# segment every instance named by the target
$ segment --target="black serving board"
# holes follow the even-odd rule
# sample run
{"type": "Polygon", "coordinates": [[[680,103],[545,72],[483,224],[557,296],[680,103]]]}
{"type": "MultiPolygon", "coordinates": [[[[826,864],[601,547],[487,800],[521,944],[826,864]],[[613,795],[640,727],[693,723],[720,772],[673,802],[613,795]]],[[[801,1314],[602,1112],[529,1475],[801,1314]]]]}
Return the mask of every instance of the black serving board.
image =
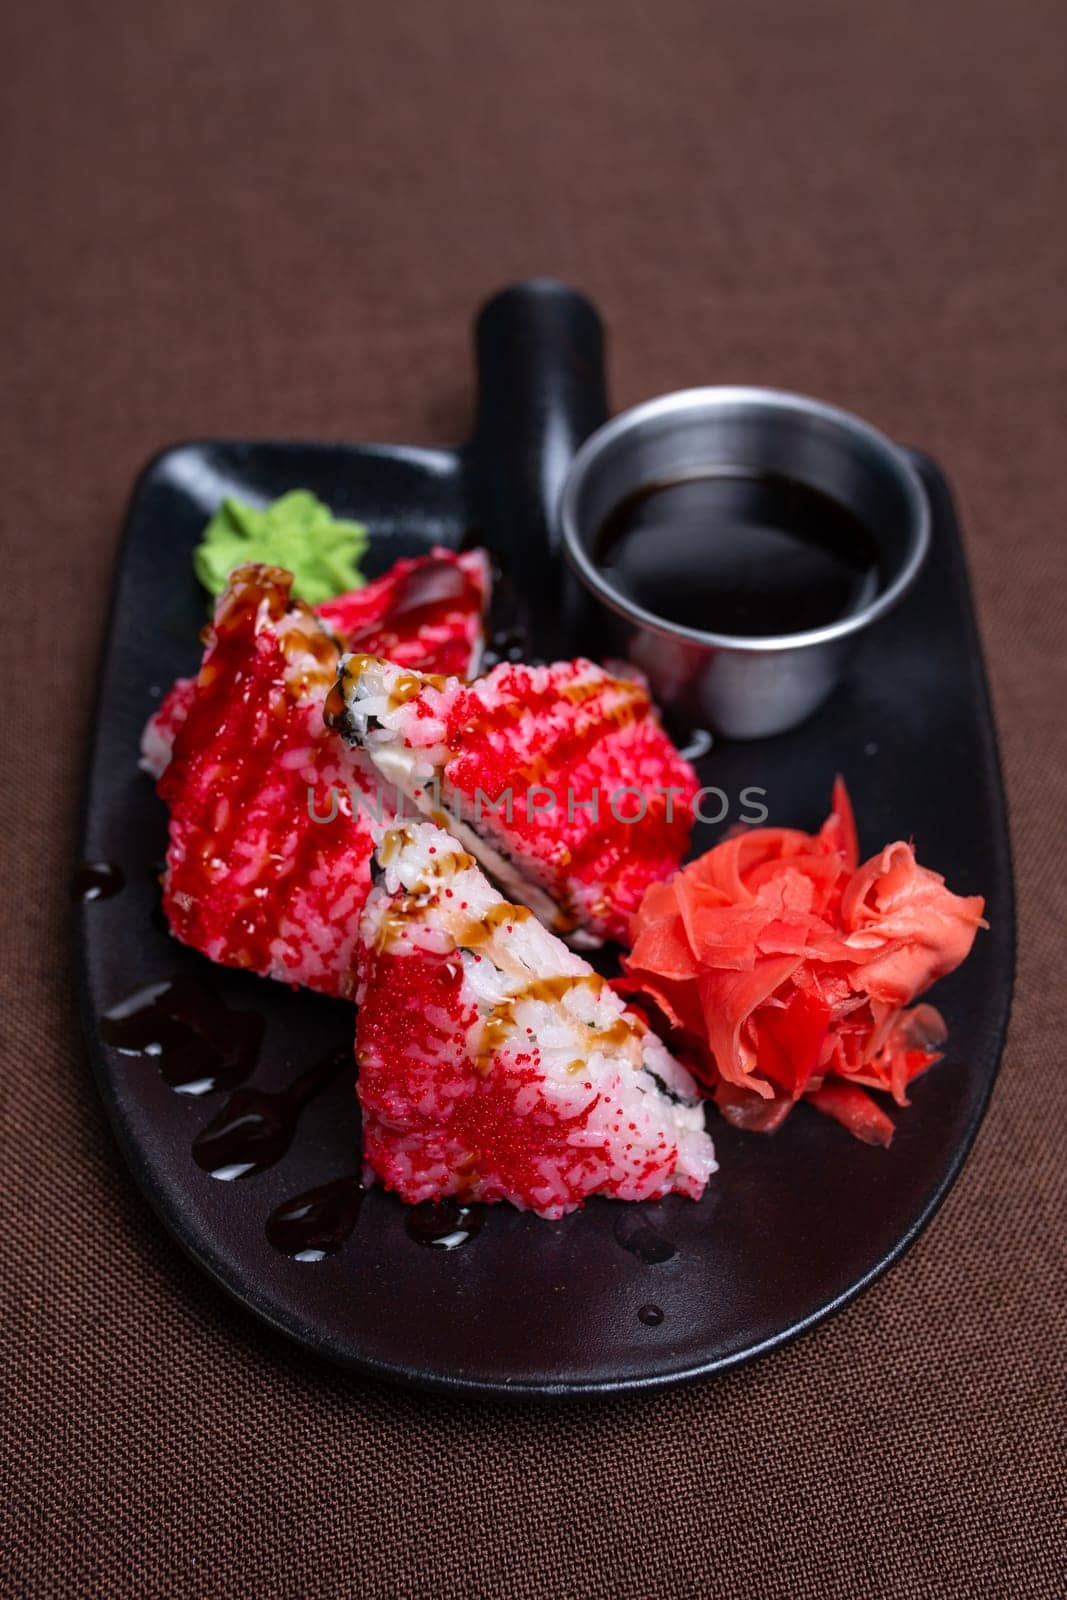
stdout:
{"type": "MultiPolygon", "coordinates": [[[[190,1145],[226,1096],[175,1094],[149,1059],[121,1054],[101,1042],[101,1014],[143,986],[182,975],[208,981],[228,1008],[260,1013],[266,1030],[253,1084],[278,1089],[329,1049],[351,1049],[352,1008],[209,964],[171,939],[160,924],[157,874],[165,843],[165,811],[136,765],[141,727],[172,678],[195,668],[206,602],[193,577],[190,552],[223,493],[264,500],[301,485],[373,530],[372,573],[434,542],[487,541],[503,560],[495,623],[528,628],[540,654],[597,650],[556,552],[552,507],[574,448],[606,415],[600,323],[590,304],[557,284],[519,284],[491,302],[478,322],[479,412],[471,444],[456,450],[337,444],[204,441],[169,448],[144,469],[133,494],[107,631],[80,857],[115,863],[125,882],[119,893],[78,905],[81,987],[89,1054],[124,1156],[162,1221],[210,1275],[258,1316],[318,1354],[363,1372],[439,1389],[509,1395],[570,1395],[653,1387],[717,1371],[773,1348],[843,1305],[902,1253],[942,1202],[976,1134],[996,1072],[1010,1005],[1014,939],[1010,857],[994,732],[953,503],[934,463],[914,455],[934,511],[931,558],[914,590],[865,642],[847,682],[807,725],[773,740],[716,747],[700,763],[704,782],[726,791],[735,821],[742,787],[763,787],[772,822],[815,828],[825,816],[836,771],[849,781],[865,852],[905,835],[958,893],[984,892],[991,924],[966,964],[934,994],[951,1027],[947,1058],[916,1084],[890,1151],[866,1147],[803,1106],[772,1139],[736,1133],[709,1111],[721,1168],[699,1204],[678,1198],[638,1208],[598,1200],[558,1223],[493,1207],[479,1236],[455,1250],[424,1249],[407,1235],[403,1204],[378,1190],[367,1194],[356,1228],[338,1253],[311,1264],[280,1255],[264,1234],[267,1215],[287,1198],[355,1170],[360,1126],[350,1073],[344,1072],[304,1110],[288,1153],[261,1175],[222,1183],[193,1164],[190,1145]],[[633,1249],[638,1225],[655,1231],[665,1248],[633,1249]]],[[[723,827],[698,828],[693,851],[706,849],[723,827]]]]}

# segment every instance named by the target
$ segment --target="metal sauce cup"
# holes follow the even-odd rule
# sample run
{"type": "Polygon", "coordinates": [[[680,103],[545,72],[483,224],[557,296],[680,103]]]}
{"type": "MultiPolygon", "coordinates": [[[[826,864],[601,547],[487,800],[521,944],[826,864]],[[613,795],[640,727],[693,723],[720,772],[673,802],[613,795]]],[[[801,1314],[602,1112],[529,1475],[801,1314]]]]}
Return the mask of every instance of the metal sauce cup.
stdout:
{"type": "Polygon", "coordinates": [[[658,703],[721,735],[748,740],[781,732],[809,716],[838,683],[855,639],[900,600],[920,569],[929,545],[929,508],[920,479],[904,454],[878,431],[850,413],[805,396],[759,388],[711,387],[674,393],[646,402],[610,420],[586,441],[572,463],[561,494],[563,543],[574,569],[611,624],[615,645],[647,675],[658,703]],[[706,471],[779,474],[822,492],[856,515],[878,552],[879,580],[873,596],[836,620],[807,632],[743,638],[679,625],[653,614],[615,587],[596,561],[597,538],[607,519],[622,502],[643,489],[706,471]]]}

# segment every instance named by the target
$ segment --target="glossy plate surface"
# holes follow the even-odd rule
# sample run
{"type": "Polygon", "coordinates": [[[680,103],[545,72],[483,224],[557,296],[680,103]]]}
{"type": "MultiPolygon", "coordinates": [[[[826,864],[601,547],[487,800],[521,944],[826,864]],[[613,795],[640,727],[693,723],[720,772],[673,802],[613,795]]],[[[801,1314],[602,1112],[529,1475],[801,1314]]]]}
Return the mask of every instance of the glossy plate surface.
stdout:
{"type": "Polygon", "coordinates": [[[904,835],[959,893],[985,893],[990,924],[966,965],[933,993],[951,1029],[947,1058],[917,1084],[889,1152],[863,1146],[804,1107],[771,1139],[743,1135],[712,1119],[720,1168],[699,1205],[680,1199],[637,1208],[600,1201],[557,1223],[493,1207],[479,1236],[456,1250],[423,1249],[407,1235],[403,1205],[378,1191],[367,1194],[354,1232],[337,1254],[312,1264],[281,1255],[266,1238],[265,1219],[283,1200],[355,1170],[359,1113],[347,1072],[304,1108],[288,1153],[259,1175],[222,1183],[194,1164],[190,1147],[226,1097],[174,1093],[149,1057],[123,1054],[101,1040],[101,1016],[143,986],[183,976],[206,981],[230,1010],[260,1013],[266,1029],[253,1084],[280,1089],[331,1048],[351,1049],[352,1008],[212,966],[168,937],[160,923],[157,874],[165,845],[165,811],[136,765],[141,726],[174,676],[195,668],[205,608],[189,559],[205,520],[225,492],[261,500],[301,485],[372,527],[373,571],[433,543],[479,538],[496,545],[510,574],[498,600],[497,623],[526,622],[544,652],[596,650],[562,593],[545,512],[575,447],[605,414],[599,328],[591,308],[559,288],[535,284],[493,302],[479,327],[480,415],[473,442],[459,451],[289,443],[197,443],[168,450],[147,467],[134,492],[108,629],[81,856],[120,868],[122,889],[79,905],[84,1023],[99,1085],[126,1159],[164,1223],[211,1275],[256,1314],[321,1355],[365,1372],[441,1389],[557,1396],[660,1385],[719,1370],[777,1345],[846,1302],[905,1249],[944,1198],[976,1133],[995,1076],[1009,1009],[1013,967],[1012,876],[994,735],[953,505],[936,466],[915,456],[933,508],[933,553],[914,591],[864,642],[848,682],[806,726],[763,743],[717,747],[700,764],[704,780],[730,797],[725,823],[698,829],[693,849],[704,850],[739,813],[742,788],[764,788],[771,822],[814,828],[825,817],[834,773],[843,772],[854,798],[864,852],[904,835]]]}

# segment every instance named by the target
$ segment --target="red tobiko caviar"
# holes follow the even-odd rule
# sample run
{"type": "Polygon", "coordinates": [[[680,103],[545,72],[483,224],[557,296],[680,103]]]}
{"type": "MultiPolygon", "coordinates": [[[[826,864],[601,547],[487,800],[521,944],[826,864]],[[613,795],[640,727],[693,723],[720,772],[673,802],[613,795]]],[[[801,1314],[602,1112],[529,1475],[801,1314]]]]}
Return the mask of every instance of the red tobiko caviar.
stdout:
{"type": "Polygon", "coordinates": [[[510,857],[535,863],[537,876],[593,933],[625,940],[628,919],[648,882],[673,870],[688,844],[696,779],[661,728],[646,688],[640,682],[615,678],[584,660],[540,668],[507,663],[457,696],[448,713],[446,743],[453,753],[444,772],[449,786],[472,801],[478,790],[492,799],[511,789],[514,804],[504,838],[510,857]]]}
{"type": "Polygon", "coordinates": [[[507,1070],[491,1070],[483,1076],[472,1073],[470,1056],[461,1043],[478,1024],[477,1010],[463,999],[463,974],[427,956],[382,953],[369,958],[357,1021],[360,1100],[364,1115],[364,1159],[382,1183],[412,1202],[456,1191],[490,1202],[504,1198],[536,1210],[545,1204],[547,1169],[574,1162],[573,1136],[585,1127],[597,1101],[567,1115],[542,1098],[533,1113],[516,1108],[524,1090],[538,1085],[541,1075],[528,1052],[513,1052],[507,1070]]]}

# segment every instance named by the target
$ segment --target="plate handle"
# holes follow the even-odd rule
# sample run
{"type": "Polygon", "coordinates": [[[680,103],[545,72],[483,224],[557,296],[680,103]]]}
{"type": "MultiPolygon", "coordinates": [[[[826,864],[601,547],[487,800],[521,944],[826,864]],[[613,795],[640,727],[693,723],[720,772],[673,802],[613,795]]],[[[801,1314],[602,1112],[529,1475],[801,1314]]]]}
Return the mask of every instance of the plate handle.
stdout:
{"type": "Polygon", "coordinates": [[[518,283],[496,294],[483,307],[474,326],[479,394],[476,428],[468,451],[480,536],[498,558],[502,572],[492,618],[496,630],[525,634],[531,652],[545,658],[574,653],[579,595],[559,548],[558,501],[565,474],[580,444],[608,417],[603,325],[591,301],[559,281],[540,279],[518,283]]]}

